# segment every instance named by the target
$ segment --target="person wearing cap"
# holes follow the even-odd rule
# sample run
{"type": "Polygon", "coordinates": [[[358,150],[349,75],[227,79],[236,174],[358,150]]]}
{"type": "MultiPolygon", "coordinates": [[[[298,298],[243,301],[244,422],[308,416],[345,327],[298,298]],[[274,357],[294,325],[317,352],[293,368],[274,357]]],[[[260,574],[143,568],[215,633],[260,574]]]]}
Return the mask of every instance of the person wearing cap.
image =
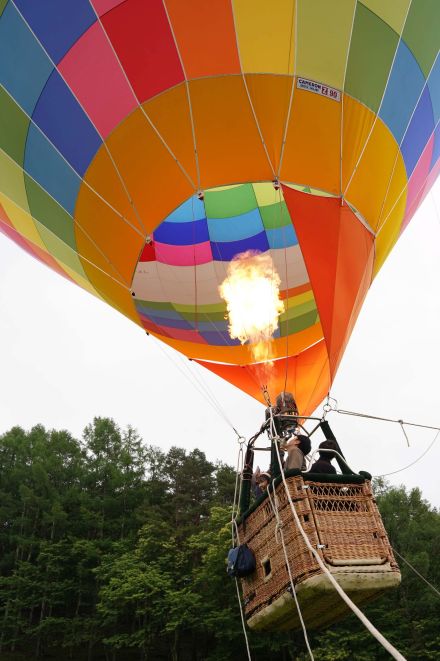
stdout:
{"type": "Polygon", "coordinates": [[[259,467],[257,467],[252,477],[252,490],[255,498],[259,498],[267,489],[271,480],[271,476],[269,472],[261,472],[259,467]]]}
{"type": "Polygon", "coordinates": [[[310,452],[311,444],[309,437],[304,435],[298,434],[299,435],[294,435],[285,443],[281,445],[281,449],[287,452],[287,457],[284,463],[284,471],[294,469],[298,469],[302,471],[306,470],[305,456],[310,452]]]}
{"type": "MultiPolygon", "coordinates": [[[[336,470],[331,462],[334,457],[333,453],[327,452],[319,452],[319,459],[313,463],[310,469],[310,472],[315,473],[336,474],[336,470]]],[[[319,448],[321,449],[337,451],[337,445],[334,440],[329,439],[324,441],[320,443],[319,448]]]]}

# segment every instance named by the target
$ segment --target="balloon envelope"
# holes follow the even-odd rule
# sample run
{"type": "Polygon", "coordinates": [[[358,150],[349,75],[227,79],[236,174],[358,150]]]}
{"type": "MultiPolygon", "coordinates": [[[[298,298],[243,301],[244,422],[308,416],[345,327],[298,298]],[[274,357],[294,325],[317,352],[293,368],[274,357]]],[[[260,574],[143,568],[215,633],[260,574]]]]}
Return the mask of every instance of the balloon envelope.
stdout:
{"type": "Polygon", "coordinates": [[[268,385],[272,395],[285,388],[294,391],[301,411],[310,413],[328,391],[368,288],[390,251],[434,181],[439,169],[440,64],[438,60],[440,33],[440,4],[435,0],[402,0],[398,2],[305,0],[187,0],[57,0],[0,0],[0,230],[54,270],[108,303],[149,332],[260,400],[262,384],[268,385]],[[274,362],[270,372],[253,363],[249,349],[229,337],[224,304],[218,291],[232,257],[247,250],[270,252],[279,275],[285,307],[273,344],[274,362]]]}

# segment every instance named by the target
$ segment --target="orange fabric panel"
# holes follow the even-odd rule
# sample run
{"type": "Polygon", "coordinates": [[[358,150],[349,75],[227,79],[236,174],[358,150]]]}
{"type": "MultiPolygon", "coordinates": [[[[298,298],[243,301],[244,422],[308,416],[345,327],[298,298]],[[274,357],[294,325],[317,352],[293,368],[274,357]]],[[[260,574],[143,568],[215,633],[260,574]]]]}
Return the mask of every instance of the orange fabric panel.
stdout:
{"type": "Polygon", "coordinates": [[[108,261],[126,284],[130,286],[136,264],[144,243],[144,237],[119,216],[87,187],[83,185],[80,189],[77,200],[75,214],[83,230],[87,233],[89,240],[84,242],[85,234],[81,231],[76,231],[77,248],[80,254],[89,258],[88,250],[92,241],[102,251],[108,261]]]}
{"type": "Polygon", "coordinates": [[[187,79],[205,76],[240,73],[240,68],[231,3],[220,0],[191,0],[191,2],[182,2],[182,0],[166,0],[165,3],[183,63],[187,79]]]}
{"type": "Polygon", "coordinates": [[[246,79],[249,91],[261,131],[272,163],[276,172],[278,172],[286,115],[290,96],[292,81],[292,77],[254,74],[247,74],[246,79]]]}
{"type": "Polygon", "coordinates": [[[186,84],[181,84],[154,98],[143,104],[148,115],[166,143],[171,149],[194,182],[197,183],[197,172],[194,148],[194,143],[186,84]]]}
{"type": "Polygon", "coordinates": [[[253,365],[247,366],[227,365],[197,360],[198,363],[234,385],[259,401],[264,402],[262,387],[266,385],[272,401],[274,401],[278,393],[285,389],[294,393],[301,415],[310,415],[326,395],[330,386],[330,376],[326,346],[323,340],[298,355],[282,360],[275,361],[271,367],[263,365],[253,365]]]}
{"type": "MultiPolygon", "coordinates": [[[[254,361],[248,345],[222,346],[218,346],[206,344],[202,344],[169,338],[159,334],[151,332],[154,336],[188,357],[197,360],[206,360],[238,365],[246,365],[254,361]]],[[[306,348],[323,339],[322,325],[318,322],[304,330],[286,337],[281,337],[274,340],[271,346],[273,360],[286,357],[286,347],[289,355],[298,354],[306,348]]]]}
{"type": "Polygon", "coordinates": [[[140,231],[143,231],[142,221],[137,216],[128,196],[127,192],[124,188],[124,184],[117,172],[117,162],[116,165],[103,145],[97,152],[91,165],[85,173],[84,180],[95,190],[97,194],[102,196],[106,202],[120,213],[135,227],[140,231]]]}
{"type": "Polygon", "coordinates": [[[356,217],[347,205],[341,205],[341,199],[314,196],[283,186],[284,197],[290,213],[309,275],[323,328],[329,354],[331,375],[333,378],[363,301],[371,282],[374,253],[374,237],[356,217]]]}
{"type": "MultiPolygon", "coordinates": [[[[139,108],[129,116],[110,136],[107,142],[128,190],[135,204],[144,225],[146,232],[150,232],[173,210],[194,192],[194,188],[139,108]]],[[[90,171],[99,166],[96,157],[87,174],[89,176],[90,171]]]]}
{"type": "Polygon", "coordinates": [[[280,177],[283,181],[306,185],[337,194],[340,188],[340,140],[341,118],[341,104],[333,100],[295,87],[280,177]]]}
{"type": "Polygon", "coordinates": [[[241,75],[207,79],[198,79],[189,83],[198,148],[202,187],[207,188],[228,184],[255,181],[270,181],[273,177],[258,131],[241,75]]]}
{"type": "Polygon", "coordinates": [[[342,191],[344,191],[351,176],[355,168],[361,152],[365,145],[372,126],[375,119],[375,115],[371,110],[361,103],[344,93],[343,128],[342,157],[342,191]]]}

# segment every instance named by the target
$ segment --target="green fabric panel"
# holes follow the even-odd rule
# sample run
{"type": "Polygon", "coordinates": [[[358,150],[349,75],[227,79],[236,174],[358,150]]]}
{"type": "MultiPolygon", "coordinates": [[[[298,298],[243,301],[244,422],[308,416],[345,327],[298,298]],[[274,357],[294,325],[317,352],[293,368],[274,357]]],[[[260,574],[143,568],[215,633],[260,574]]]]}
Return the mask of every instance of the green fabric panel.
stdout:
{"type": "Polygon", "coordinates": [[[422,70],[426,78],[430,71],[440,46],[440,0],[413,0],[406,23],[402,38],[411,50],[422,70]]]}
{"type": "Polygon", "coordinates": [[[25,187],[24,178],[24,174],[22,168],[13,161],[8,155],[1,151],[0,152],[0,180],[3,193],[25,211],[29,211],[28,200],[25,187]]]}
{"type": "Polygon", "coordinates": [[[0,17],[6,5],[8,1],[9,0],[0,0],[0,17]]]}
{"type": "Polygon", "coordinates": [[[296,318],[312,311],[317,312],[316,302],[313,297],[311,300],[299,305],[291,305],[285,312],[280,315],[280,323],[287,321],[287,320],[296,318]]]}
{"type": "Polygon", "coordinates": [[[398,35],[383,21],[378,16],[362,5],[358,3],[355,19],[347,70],[345,89],[347,93],[362,102],[377,113],[380,104],[398,42],[398,35]]]}
{"type": "MultiPolygon", "coordinates": [[[[210,314],[218,313],[222,315],[226,314],[226,307],[225,303],[217,303],[213,304],[209,304],[199,305],[196,310],[200,313],[210,314]]],[[[194,314],[195,310],[194,305],[182,304],[178,304],[176,303],[171,306],[183,316],[186,313],[190,314],[194,314]]]]}
{"type": "Polygon", "coordinates": [[[2,149],[21,166],[23,166],[25,145],[30,120],[3,88],[0,86],[0,148],[2,149]]]}
{"type": "Polygon", "coordinates": [[[287,209],[285,202],[275,204],[263,206],[259,208],[260,213],[265,229],[273,229],[290,225],[291,223],[290,215],[287,209]]]}
{"type": "Polygon", "coordinates": [[[63,264],[68,267],[87,280],[88,279],[85,273],[81,262],[76,252],[57,237],[41,223],[36,223],[38,231],[49,253],[63,264]]]}
{"type": "Polygon", "coordinates": [[[173,310],[173,306],[171,303],[167,302],[159,302],[142,300],[138,298],[137,297],[136,302],[137,303],[153,309],[162,310],[173,310]]]}
{"type": "Polygon", "coordinates": [[[299,332],[313,325],[318,321],[319,317],[316,309],[307,313],[295,318],[280,322],[280,334],[283,338],[284,336],[299,332]]]}
{"type": "Polygon", "coordinates": [[[251,184],[245,184],[234,188],[218,191],[206,191],[205,196],[205,207],[207,218],[228,218],[243,214],[257,208],[257,204],[253,188],[251,184]]]}
{"type": "Polygon", "coordinates": [[[32,216],[74,250],[76,250],[73,221],[69,214],[33,180],[25,173],[25,179],[26,189],[28,194],[29,206],[32,216]]]}

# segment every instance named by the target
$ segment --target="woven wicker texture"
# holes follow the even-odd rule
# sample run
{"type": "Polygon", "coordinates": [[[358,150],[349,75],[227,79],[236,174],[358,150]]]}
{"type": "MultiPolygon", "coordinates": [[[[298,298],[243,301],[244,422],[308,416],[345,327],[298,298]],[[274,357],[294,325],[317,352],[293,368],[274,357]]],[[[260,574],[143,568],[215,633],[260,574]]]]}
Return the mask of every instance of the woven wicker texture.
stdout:
{"type": "MultiPolygon", "coordinates": [[[[337,484],[306,481],[300,476],[287,478],[288,488],[301,523],[313,546],[318,549],[324,562],[330,567],[334,565],[352,567],[358,565],[390,563],[392,569],[399,571],[368,482],[361,484],[337,484]]],[[[283,533],[294,584],[298,585],[312,576],[322,573],[314,557],[307,548],[293,518],[282,482],[271,497],[262,502],[239,527],[240,541],[246,542],[255,554],[257,567],[253,575],[241,580],[247,619],[272,603],[291,586],[280,536],[280,526],[283,533]],[[271,501],[276,503],[280,521],[278,526],[271,501]]]]}

